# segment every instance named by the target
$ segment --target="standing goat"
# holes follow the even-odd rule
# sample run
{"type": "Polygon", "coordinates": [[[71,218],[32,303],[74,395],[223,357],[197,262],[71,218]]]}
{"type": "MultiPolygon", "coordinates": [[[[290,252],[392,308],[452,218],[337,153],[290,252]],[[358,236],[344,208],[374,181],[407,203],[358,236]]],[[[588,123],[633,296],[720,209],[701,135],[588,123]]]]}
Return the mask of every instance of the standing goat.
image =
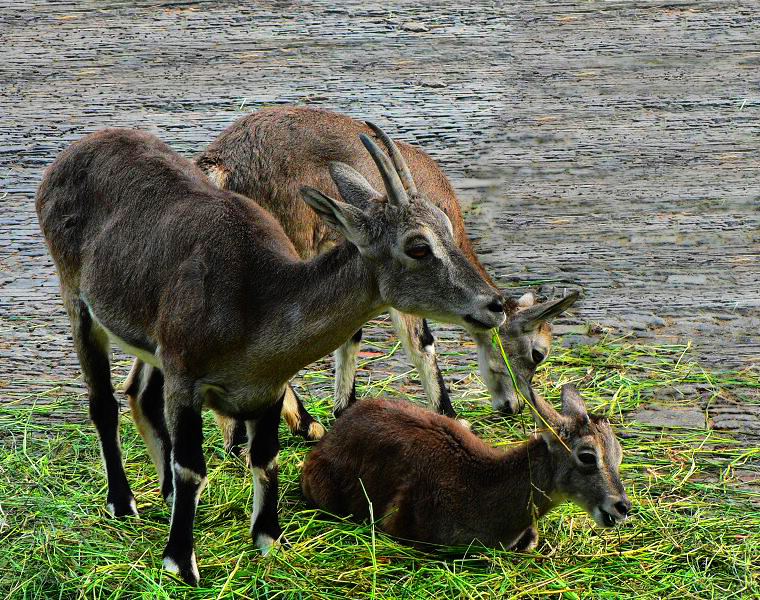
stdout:
{"type": "MultiPolygon", "coordinates": [[[[311,259],[342,241],[341,233],[331,228],[301,201],[299,189],[306,185],[334,194],[339,192],[328,170],[329,160],[348,164],[367,178],[376,187],[382,185],[381,177],[360,141],[360,134],[373,136],[402,155],[395,160],[410,164],[414,176],[401,179],[412,194],[418,191],[446,213],[452,223],[455,243],[485,280],[494,285],[473,250],[465,231],[461,210],[454,190],[437,164],[419,148],[403,143],[393,144],[377,126],[331,112],[312,108],[278,107],[258,111],[233,123],[197,158],[196,163],[218,187],[249,196],[275,216],[303,259],[311,259]]],[[[552,339],[551,328],[547,321],[570,307],[578,298],[577,291],[557,300],[536,304],[531,293],[526,294],[517,301],[505,300],[505,309],[510,318],[500,332],[521,392],[528,398],[530,383],[537,367],[549,355],[552,339]]],[[[433,337],[424,318],[390,309],[390,314],[398,335],[417,370],[430,404],[434,410],[452,417],[456,416],[436,360],[433,337]]],[[[520,403],[500,353],[493,350],[489,333],[470,325],[469,329],[477,341],[480,370],[490,392],[494,408],[512,413],[519,411],[520,403]]],[[[335,352],[335,382],[334,409],[337,416],[355,400],[356,359],[362,334],[360,329],[335,352]]],[[[145,406],[157,406],[157,401],[147,396],[161,396],[161,372],[142,365],[137,359],[125,387],[136,421],[140,423],[145,406]]],[[[319,439],[324,433],[324,428],[311,417],[293,390],[289,389],[284,400],[283,415],[291,431],[310,439],[319,439]]],[[[228,450],[245,443],[245,425],[219,417],[228,450]]]]}
{"type": "Polygon", "coordinates": [[[561,415],[548,403],[534,396],[534,405],[541,434],[506,452],[488,446],[461,424],[407,403],[382,399],[362,401],[346,411],[306,459],[301,485],[306,498],[318,507],[334,514],[368,518],[370,501],[380,529],[412,542],[465,546],[476,540],[486,545],[517,549],[533,548],[539,540],[534,521],[566,498],[583,507],[601,527],[611,527],[626,517],[631,506],[619,477],[622,450],[607,420],[587,413],[582,398],[571,384],[563,386],[561,415]]]}
{"type": "Polygon", "coordinates": [[[344,202],[337,201],[310,187],[302,190],[304,201],[348,240],[310,261],[302,261],[275,218],[250,199],[212,186],[201,170],[152,135],[132,130],[109,129],[87,136],[64,150],[47,171],[38,190],[36,206],[40,224],[59,274],[63,300],[71,321],[73,338],[89,393],[90,413],[98,431],[108,480],[108,505],[115,516],[136,514],[136,506],[122,464],[118,432],[118,405],[113,395],[109,364],[109,341],[164,374],[164,410],[145,410],[141,431],[162,462],[170,458],[172,517],[163,566],[193,584],[199,579],[193,544],[193,522],[199,496],[207,481],[202,445],[202,407],[246,423],[254,488],[251,534],[256,545],[266,552],[281,534],[277,513],[278,425],[287,383],[302,368],[339,346],[370,318],[390,308],[489,329],[505,321],[501,298],[457,248],[447,215],[419,195],[406,193],[401,179],[412,179],[406,164],[391,161],[368,136],[361,139],[381,173],[386,194],[379,193],[361,175],[345,164],[333,163],[328,167],[344,202]]]}
{"type": "MultiPolygon", "coordinates": [[[[403,184],[420,193],[446,213],[452,225],[455,242],[463,254],[486,281],[495,285],[476,256],[468,237],[455,191],[438,165],[418,147],[399,142],[392,146],[377,126],[326,110],[298,107],[276,107],[260,110],[233,123],[196,159],[196,163],[218,186],[250,197],[274,215],[280,222],[302,259],[312,258],[342,240],[340,234],[328,226],[301,202],[298,189],[306,184],[334,195],[337,191],[328,171],[329,161],[339,161],[350,165],[376,187],[380,185],[379,174],[359,141],[361,134],[379,137],[389,147],[395,147],[414,175],[414,180],[402,178],[403,184]]],[[[501,327],[501,335],[523,395],[529,398],[529,386],[536,368],[548,355],[551,345],[551,329],[547,322],[569,308],[579,296],[574,292],[561,299],[534,305],[530,293],[517,302],[506,298],[505,310],[510,320],[501,327]]],[[[436,360],[433,336],[424,318],[390,309],[393,326],[418,372],[431,408],[452,418],[455,414],[436,360]]],[[[519,412],[520,403],[501,355],[493,350],[490,333],[470,322],[467,327],[477,343],[480,372],[489,390],[494,408],[512,413],[519,412]]],[[[334,410],[337,416],[355,400],[356,360],[362,333],[360,328],[335,354],[336,375],[335,380],[334,410]]],[[[297,425],[300,418],[295,414],[289,421],[297,425]]]]}

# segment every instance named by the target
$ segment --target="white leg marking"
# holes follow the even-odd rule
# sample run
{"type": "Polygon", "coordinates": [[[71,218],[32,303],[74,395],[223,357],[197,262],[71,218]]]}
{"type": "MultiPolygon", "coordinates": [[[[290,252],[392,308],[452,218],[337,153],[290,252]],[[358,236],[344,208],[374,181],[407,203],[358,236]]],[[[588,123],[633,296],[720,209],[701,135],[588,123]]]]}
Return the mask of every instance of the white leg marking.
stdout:
{"type": "Polygon", "coordinates": [[[254,494],[251,521],[251,529],[252,531],[258,517],[263,507],[265,497],[267,492],[269,480],[264,469],[253,467],[252,470],[254,482],[254,494]]]}
{"type": "Polygon", "coordinates": [[[181,481],[194,483],[198,485],[202,484],[203,480],[206,479],[203,475],[181,465],[175,461],[173,464],[173,470],[175,474],[181,481]]]}
{"type": "Polygon", "coordinates": [[[353,389],[356,372],[356,362],[359,346],[353,339],[350,339],[341,346],[334,352],[335,367],[334,410],[339,409],[344,409],[348,407],[350,397],[353,389]]]}
{"type": "MultiPolygon", "coordinates": [[[[182,466],[175,462],[174,461],[172,466],[174,471],[175,481],[178,479],[185,482],[191,482],[197,485],[194,498],[196,509],[198,505],[200,496],[208,482],[208,478],[188,468],[182,466]]],[[[173,500],[173,493],[172,495],[172,502],[173,500]]]]}
{"type": "MultiPolygon", "coordinates": [[[[130,511],[133,516],[139,516],[138,510],[136,504],[135,498],[131,498],[129,503],[130,511]]],[[[111,516],[115,516],[115,507],[113,503],[107,503],[106,507],[108,512],[111,516]]]]}
{"type": "MultiPolygon", "coordinates": [[[[277,464],[278,456],[275,456],[270,462],[265,469],[258,467],[252,467],[252,471],[254,482],[254,492],[253,505],[251,519],[251,531],[252,533],[256,522],[262,510],[269,486],[269,479],[267,471],[272,469],[277,464]]],[[[262,533],[255,538],[255,543],[265,554],[273,543],[272,537],[262,533]]]]}
{"type": "MultiPolygon", "coordinates": [[[[167,556],[163,560],[163,566],[165,570],[171,573],[176,574],[180,574],[180,568],[176,561],[171,558],[167,556]]],[[[190,561],[191,565],[191,571],[194,578],[196,582],[200,580],[195,553],[194,550],[191,555],[190,561]]]]}
{"type": "Polygon", "coordinates": [[[193,551],[190,558],[191,564],[191,569],[194,577],[196,581],[200,580],[196,557],[194,550],[193,551]]]}
{"type": "Polygon", "coordinates": [[[413,339],[407,321],[408,317],[394,310],[389,310],[396,331],[403,345],[408,356],[419,374],[420,381],[429,403],[434,410],[439,411],[442,392],[439,384],[436,366],[435,347],[433,343],[420,348],[418,339],[413,339]]]}
{"type": "Polygon", "coordinates": [[[176,562],[171,558],[167,556],[163,560],[163,566],[165,570],[171,573],[175,574],[179,574],[180,569],[176,562]]]}
{"type": "Polygon", "coordinates": [[[257,535],[255,542],[256,547],[262,552],[262,555],[266,556],[271,550],[275,546],[276,542],[272,537],[266,534],[260,533],[262,534],[257,535]]]}

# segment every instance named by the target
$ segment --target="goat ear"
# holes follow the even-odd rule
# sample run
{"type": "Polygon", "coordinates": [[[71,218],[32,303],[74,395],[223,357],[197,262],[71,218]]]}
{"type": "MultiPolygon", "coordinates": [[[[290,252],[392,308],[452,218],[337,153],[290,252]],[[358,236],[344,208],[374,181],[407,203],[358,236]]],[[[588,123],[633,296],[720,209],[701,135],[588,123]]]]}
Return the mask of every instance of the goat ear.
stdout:
{"type": "Polygon", "coordinates": [[[528,294],[525,295],[518,300],[518,311],[512,320],[511,327],[516,328],[523,333],[528,333],[538,328],[541,324],[558,316],[572,306],[578,299],[580,295],[579,291],[574,291],[559,299],[536,304],[529,305],[524,308],[523,300],[528,294]]]}
{"type": "Polygon", "coordinates": [[[342,198],[347,202],[359,208],[364,208],[368,202],[383,197],[369,183],[362,175],[350,166],[341,162],[333,161],[329,163],[329,170],[332,178],[337,187],[342,198]]]}
{"type": "Polygon", "coordinates": [[[318,215],[359,248],[365,247],[369,241],[366,225],[368,218],[359,208],[332,198],[313,188],[305,186],[300,191],[304,200],[318,215]]]}
{"type": "Polygon", "coordinates": [[[575,420],[580,420],[587,423],[589,420],[584,400],[573,384],[565,384],[562,388],[561,392],[562,410],[562,415],[575,420]]]}

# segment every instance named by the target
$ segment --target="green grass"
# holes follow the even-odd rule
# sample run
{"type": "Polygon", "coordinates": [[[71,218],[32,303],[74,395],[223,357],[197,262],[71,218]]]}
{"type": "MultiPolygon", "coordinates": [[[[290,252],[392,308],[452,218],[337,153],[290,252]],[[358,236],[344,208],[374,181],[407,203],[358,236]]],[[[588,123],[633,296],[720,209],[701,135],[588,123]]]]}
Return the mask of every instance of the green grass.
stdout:
{"type": "MultiPolygon", "coordinates": [[[[225,457],[211,416],[206,414],[209,485],[199,507],[195,531],[202,588],[190,589],[160,569],[161,553],[167,536],[169,513],[158,494],[156,474],[128,415],[122,420],[122,439],[128,475],[139,504],[140,518],[117,521],[107,517],[104,507],[106,493],[94,427],[84,422],[69,423],[45,418],[50,412],[82,403],[80,396],[46,394],[0,403],[0,598],[496,598],[500,597],[599,598],[747,598],[759,595],[760,503],[756,490],[739,480],[737,472],[757,471],[760,449],[711,429],[654,429],[631,420],[630,415],[655,390],[694,382],[716,396],[725,388],[760,388],[758,372],[710,373],[689,362],[685,346],[645,347],[607,340],[601,345],[555,350],[549,364],[539,371],[537,389],[556,402],[561,383],[576,382],[592,410],[609,415],[621,436],[625,453],[622,475],[636,513],[618,530],[599,531],[582,511],[567,503],[539,522],[539,549],[527,555],[475,546],[426,554],[403,546],[367,524],[344,521],[306,509],[298,488],[299,466],[310,446],[282,429],[280,517],[291,547],[261,557],[247,536],[253,485],[243,462],[225,457]]],[[[447,376],[454,381],[455,406],[473,423],[474,430],[495,445],[507,446],[521,440],[533,428],[526,413],[515,419],[492,415],[468,352],[438,344],[447,376]]],[[[404,374],[379,374],[387,357],[379,356],[364,361],[373,378],[363,373],[360,394],[419,394],[419,387],[404,385],[404,374]]],[[[308,402],[309,409],[329,427],[330,397],[322,392],[308,402]]],[[[322,390],[332,379],[328,370],[309,371],[300,381],[310,390],[322,390]]],[[[398,348],[380,345],[374,349],[389,354],[398,348]]],[[[694,397],[668,400],[673,403],[695,403],[694,397]]]]}

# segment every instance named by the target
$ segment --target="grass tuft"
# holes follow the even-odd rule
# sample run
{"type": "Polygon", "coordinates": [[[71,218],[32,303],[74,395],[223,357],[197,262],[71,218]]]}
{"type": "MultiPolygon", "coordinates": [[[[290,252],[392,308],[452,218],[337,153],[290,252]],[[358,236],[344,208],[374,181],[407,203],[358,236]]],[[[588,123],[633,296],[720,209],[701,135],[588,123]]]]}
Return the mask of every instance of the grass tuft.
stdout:
{"type": "MultiPolygon", "coordinates": [[[[611,339],[598,345],[556,350],[537,376],[537,391],[556,402],[562,383],[576,382],[592,411],[609,415],[621,437],[625,453],[622,476],[634,506],[633,515],[619,530],[595,530],[590,519],[573,505],[565,504],[538,522],[541,539],[537,552],[521,554],[477,546],[426,553],[405,547],[368,524],[338,519],[306,508],[298,487],[299,467],[310,446],[282,429],[280,516],[290,547],[261,557],[247,535],[253,488],[244,462],[224,456],[221,439],[210,415],[205,415],[209,484],[199,507],[195,533],[202,588],[192,590],[161,570],[161,555],[168,532],[169,511],[158,493],[156,475],[130,417],[122,420],[122,440],[128,476],[138,502],[140,518],[115,521],[104,510],[106,492],[94,427],[84,422],[52,421],[46,416],[81,403],[81,397],[67,392],[0,403],[0,598],[492,598],[501,597],[596,598],[746,598],[760,595],[757,558],[760,553],[760,499],[745,475],[757,473],[760,450],[727,433],[704,428],[654,428],[638,422],[630,416],[656,394],[675,386],[701,390],[703,402],[730,389],[760,388],[758,372],[707,372],[689,361],[686,346],[642,346],[611,339]]],[[[438,343],[458,410],[489,443],[504,447],[521,441],[533,428],[528,414],[502,419],[491,412],[466,348],[438,343]]],[[[359,387],[359,395],[402,394],[420,403],[418,387],[402,385],[407,373],[377,374],[384,360],[399,348],[378,343],[374,352],[366,353],[363,367],[371,369],[371,378],[359,387]]],[[[324,393],[308,401],[308,408],[329,428],[331,399],[324,393]]],[[[332,373],[326,369],[307,372],[302,380],[312,390],[331,381],[332,373]]],[[[698,403],[688,392],[682,397],[665,394],[657,403],[673,405],[698,403]]]]}

